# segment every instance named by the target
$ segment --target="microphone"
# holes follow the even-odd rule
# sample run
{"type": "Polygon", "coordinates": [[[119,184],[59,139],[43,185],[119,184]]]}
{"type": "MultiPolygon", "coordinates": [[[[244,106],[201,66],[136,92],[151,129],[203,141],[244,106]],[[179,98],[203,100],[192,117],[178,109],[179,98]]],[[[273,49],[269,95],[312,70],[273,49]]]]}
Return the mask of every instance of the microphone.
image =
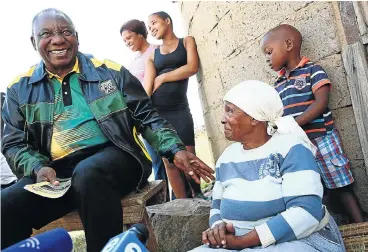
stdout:
{"type": "Polygon", "coordinates": [[[33,251],[42,252],[46,252],[50,251],[57,252],[68,252],[73,250],[73,244],[70,236],[66,230],[62,228],[57,228],[27,239],[13,245],[3,250],[3,252],[35,252],[33,251]]]}
{"type": "Polygon", "coordinates": [[[146,227],[142,224],[135,224],[126,231],[110,239],[101,252],[149,252],[145,246],[149,236],[149,233],[146,227]]]}

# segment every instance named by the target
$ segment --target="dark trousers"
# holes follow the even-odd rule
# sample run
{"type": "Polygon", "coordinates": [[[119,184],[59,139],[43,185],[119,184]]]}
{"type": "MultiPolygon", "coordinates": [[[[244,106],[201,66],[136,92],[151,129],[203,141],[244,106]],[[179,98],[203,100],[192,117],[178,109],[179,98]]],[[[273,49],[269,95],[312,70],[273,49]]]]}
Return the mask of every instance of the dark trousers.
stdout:
{"type": "Polygon", "coordinates": [[[57,199],[51,199],[38,196],[23,189],[24,186],[35,182],[31,177],[24,177],[12,186],[1,191],[1,248],[5,248],[30,236],[33,228],[37,229],[65,215],[73,210],[78,209],[85,231],[88,251],[101,251],[109,239],[123,231],[121,197],[135,190],[141,178],[142,169],[135,158],[114,146],[105,146],[101,148],[93,148],[75,153],[51,165],[56,171],[58,177],[72,177],[72,185],[68,192],[62,197],[57,199]]]}
{"type": "Polygon", "coordinates": [[[2,190],[15,184],[17,181],[14,181],[8,184],[2,184],[1,186],[1,190],[2,190]]]}

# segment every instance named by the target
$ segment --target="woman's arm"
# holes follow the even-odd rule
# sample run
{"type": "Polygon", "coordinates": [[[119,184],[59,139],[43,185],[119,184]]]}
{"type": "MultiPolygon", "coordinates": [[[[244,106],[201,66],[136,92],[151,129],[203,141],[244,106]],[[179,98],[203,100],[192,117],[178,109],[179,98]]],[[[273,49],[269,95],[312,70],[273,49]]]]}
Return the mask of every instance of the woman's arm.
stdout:
{"type": "Polygon", "coordinates": [[[144,84],[144,88],[148,96],[151,96],[153,91],[153,88],[156,76],[157,76],[156,69],[154,65],[154,49],[152,53],[145,62],[145,67],[144,84]]]}
{"type": "Polygon", "coordinates": [[[302,145],[299,144],[292,147],[286,156],[280,168],[282,179],[282,191],[283,197],[286,207],[285,211],[272,218],[265,223],[255,227],[257,233],[263,247],[266,247],[272,244],[285,242],[300,239],[314,233],[325,213],[322,204],[322,200],[323,190],[317,165],[314,157],[311,151],[302,145]]]}
{"type": "Polygon", "coordinates": [[[187,64],[181,67],[169,72],[165,73],[163,78],[164,82],[169,82],[186,79],[195,74],[198,72],[199,64],[199,59],[195,41],[194,37],[188,36],[184,39],[184,45],[186,49],[187,53],[187,64]]]}
{"type": "Polygon", "coordinates": [[[224,191],[223,186],[220,180],[219,175],[219,166],[216,166],[216,180],[213,188],[212,197],[212,204],[210,212],[209,226],[212,228],[217,224],[223,222],[221,218],[220,211],[220,207],[222,198],[224,191]]]}
{"type": "Polygon", "coordinates": [[[190,77],[198,72],[199,64],[199,59],[195,41],[194,37],[188,36],[184,38],[184,45],[187,52],[187,64],[180,67],[172,71],[159,75],[155,80],[154,88],[152,89],[156,90],[159,87],[164,83],[182,80],[186,79],[190,77]]]}

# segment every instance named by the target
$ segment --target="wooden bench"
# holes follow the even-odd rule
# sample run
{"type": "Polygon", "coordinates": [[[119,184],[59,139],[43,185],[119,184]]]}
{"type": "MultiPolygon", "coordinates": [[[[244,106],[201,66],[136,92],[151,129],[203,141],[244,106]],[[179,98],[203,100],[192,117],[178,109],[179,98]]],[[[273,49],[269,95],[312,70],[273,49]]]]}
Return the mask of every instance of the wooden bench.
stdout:
{"type": "MultiPolygon", "coordinates": [[[[123,215],[124,231],[128,229],[132,224],[141,223],[145,225],[149,231],[149,239],[146,247],[152,252],[157,251],[157,242],[146,210],[146,206],[163,203],[166,202],[166,181],[152,181],[139,192],[134,192],[124,197],[121,201],[123,209],[123,215]]],[[[60,227],[64,228],[69,231],[84,230],[77,211],[73,211],[65,216],[49,224],[38,230],[34,230],[33,235],[35,235],[52,229],[60,227]]]]}
{"type": "Polygon", "coordinates": [[[340,231],[342,235],[346,249],[347,252],[359,252],[368,251],[368,221],[363,223],[351,224],[339,226],[340,231]]]}

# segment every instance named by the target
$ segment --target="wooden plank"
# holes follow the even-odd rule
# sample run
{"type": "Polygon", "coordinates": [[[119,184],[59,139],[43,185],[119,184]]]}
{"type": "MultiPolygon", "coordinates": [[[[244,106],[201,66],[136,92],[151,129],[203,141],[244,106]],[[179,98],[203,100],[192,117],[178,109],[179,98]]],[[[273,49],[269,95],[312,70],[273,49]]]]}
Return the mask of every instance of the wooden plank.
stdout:
{"type": "Polygon", "coordinates": [[[122,199],[122,205],[123,207],[135,205],[145,205],[146,201],[150,199],[151,197],[155,195],[160,191],[164,189],[166,185],[166,182],[162,180],[156,180],[158,181],[153,181],[149,183],[146,187],[143,188],[141,192],[134,192],[126,196],[122,199]]]}
{"type": "Polygon", "coordinates": [[[67,229],[65,230],[70,231],[83,230],[83,226],[80,220],[80,219],[79,215],[77,211],[74,211],[59,219],[52,222],[38,230],[34,229],[32,235],[36,235],[44,232],[50,230],[61,227],[67,229]]]}
{"type": "Polygon", "coordinates": [[[141,205],[135,205],[137,206],[132,206],[124,207],[123,210],[123,223],[127,225],[129,224],[133,224],[141,222],[143,218],[145,210],[145,206],[141,205]]]}
{"type": "Polygon", "coordinates": [[[353,44],[347,45],[343,49],[342,53],[344,65],[347,75],[347,79],[357,126],[360,142],[362,149],[367,174],[368,172],[368,66],[366,54],[363,44],[360,41],[353,44]]]}
{"type": "MultiPolygon", "coordinates": [[[[123,215],[123,224],[133,224],[141,222],[143,220],[145,211],[145,206],[146,202],[152,198],[157,197],[162,198],[158,194],[162,193],[166,194],[166,181],[154,181],[149,183],[146,187],[144,187],[140,193],[133,192],[127,196],[122,199],[123,215]]],[[[83,226],[80,220],[79,215],[77,211],[74,211],[59,219],[52,222],[38,230],[34,229],[32,235],[35,235],[53,229],[60,227],[64,228],[69,231],[83,230],[83,226]]]]}
{"type": "Polygon", "coordinates": [[[356,19],[353,3],[352,1],[339,1],[338,3],[340,12],[341,20],[343,27],[346,39],[348,44],[352,44],[360,40],[360,36],[358,26],[356,19]]]}
{"type": "Polygon", "coordinates": [[[356,18],[358,25],[359,30],[362,40],[363,44],[368,44],[368,2],[364,1],[353,1],[353,5],[356,16],[356,18]]]}

